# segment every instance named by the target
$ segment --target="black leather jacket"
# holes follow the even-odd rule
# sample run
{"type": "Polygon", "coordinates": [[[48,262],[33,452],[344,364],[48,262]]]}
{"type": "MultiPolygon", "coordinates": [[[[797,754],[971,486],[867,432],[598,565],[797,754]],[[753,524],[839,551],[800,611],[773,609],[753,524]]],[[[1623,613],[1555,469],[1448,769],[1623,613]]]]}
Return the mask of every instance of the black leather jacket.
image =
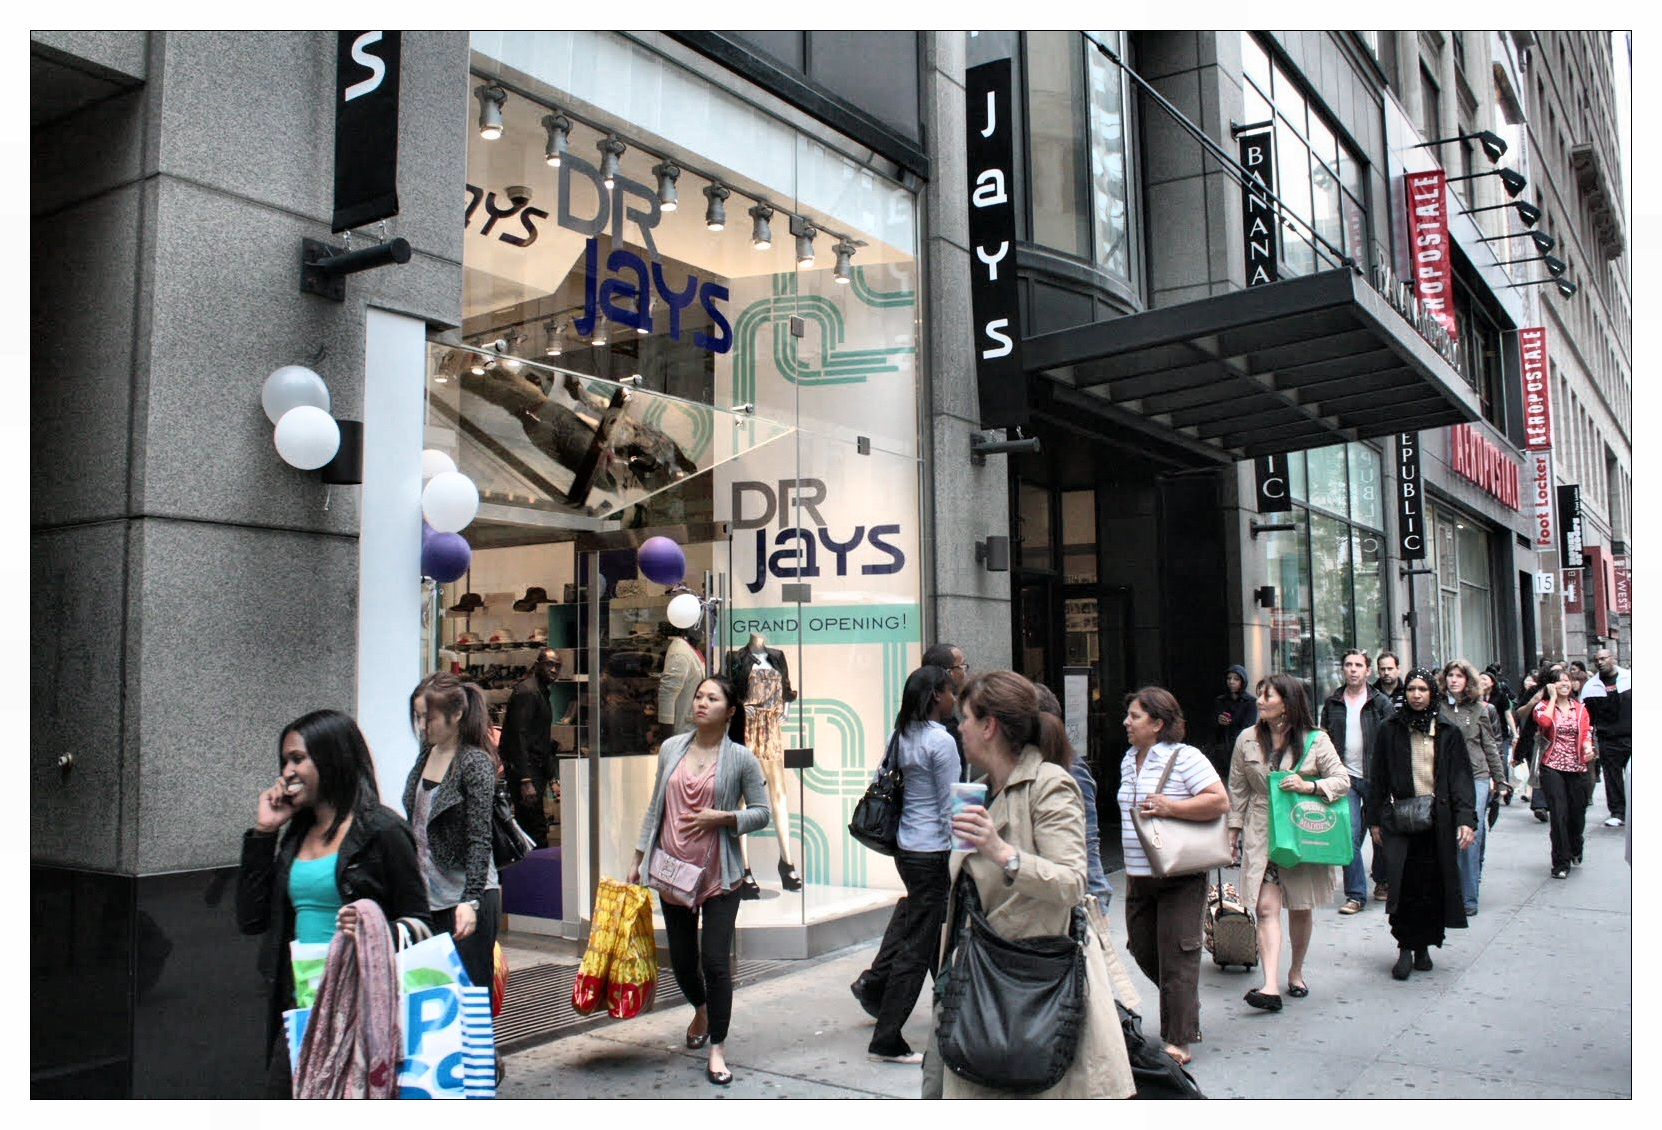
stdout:
{"type": "MultiPolygon", "coordinates": [[[[1390,697],[1369,686],[1369,693],[1360,713],[1363,731],[1363,761],[1360,774],[1347,763],[1346,768],[1352,775],[1367,778],[1371,776],[1369,769],[1380,725],[1393,716],[1395,710],[1390,697]]],[[[1347,738],[1347,712],[1344,697],[1345,688],[1342,684],[1322,705],[1319,724],[1328,734],[1339,756],[1344,760],[1347,738]]]]}
{"type": "MultiPolygon", "coordinates": [[[[293,984],[287,944],[294,938],[295,912],[288,893],[290,868],[313,820],[311,811],[298,812],[279,836],[250,829],[244,834],[236,897],[238,929],[245,934],[265,933],[259,968],[270,988],[267,1047],[272,1048],[281,1029],[281,1013],[292,1006],[293,984]]],[[[336,881],[344,904],[368,897],[377,903],[391,924],[402,918],[420,923],[422,934],[431,930],[426,888],[417,857],[413,833],[406,822],[388,807],[373,801],[359,806],[337,852],[336,881]]]]}

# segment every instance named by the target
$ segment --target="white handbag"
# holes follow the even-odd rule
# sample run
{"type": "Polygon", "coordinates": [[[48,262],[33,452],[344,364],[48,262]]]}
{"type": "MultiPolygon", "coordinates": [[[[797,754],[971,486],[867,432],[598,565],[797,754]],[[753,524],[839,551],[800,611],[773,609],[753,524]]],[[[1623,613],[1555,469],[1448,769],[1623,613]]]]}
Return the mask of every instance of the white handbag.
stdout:
{"type": "Polygon", "coordinates": [[[658,892],[664,902],[685,907],[692,907],[703,878],[703,868],[679,859],[660,848],[655,848],[649,862],[647,885],[658,892]]]}

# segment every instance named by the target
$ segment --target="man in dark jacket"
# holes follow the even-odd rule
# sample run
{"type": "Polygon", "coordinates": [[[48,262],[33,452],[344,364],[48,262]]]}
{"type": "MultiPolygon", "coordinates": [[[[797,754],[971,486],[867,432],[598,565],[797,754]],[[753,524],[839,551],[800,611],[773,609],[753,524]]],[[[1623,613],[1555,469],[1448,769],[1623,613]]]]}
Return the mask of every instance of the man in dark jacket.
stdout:
{"type": "Polygon", "coordinates": [[[554,769],[554,746],[551,729],[553,720],[549,689],[560,674],[561,662],[558,650],[545,648],[538,652],[534,665],[515,687],[510,697],[500,736],[499,749],[509,790],[514,797],[516,821],[538,847],[546,847],[548,833],[544,797],[554,769]]]}
{"type": "MultiPolygon", "coordinates": [[[[1355,914],[1367,906],[1366,874],[1361,859],[1364,830],[1360,810],[1366,802],[1368,775],[1379,727],[1396,712],[1389,697],[1368,685],[1369,657],[1366,652],[1352,647],[1343,655],[1342,668],[1345,682],[1324,701],[1319,721],[1342,759],[1350,778],[1350,808],[1354,846],[1353,860],[1344,869],[1346,903],[1340,908],[1340,914],[1355,914]]],[[[1385,901],[1389,894],[1380,850],[1374,848],[1371,871],[1375,882],[1374,900],[1385,901]]]]}
{"type": "Polygon", "coordinates": [[[1584,684],[1580,698],[1586,706],[1592,722],[1603,770],[1604,787],[1609,816],[1603,823],[1608,827],[1623,827],[1626,815],[1626,800],[1623,776],[1631,754],[1632,701],[1630,671],[1619,666],[1609,648],[1600,648],[1595,657],[1598,674],[1584,684]]]}

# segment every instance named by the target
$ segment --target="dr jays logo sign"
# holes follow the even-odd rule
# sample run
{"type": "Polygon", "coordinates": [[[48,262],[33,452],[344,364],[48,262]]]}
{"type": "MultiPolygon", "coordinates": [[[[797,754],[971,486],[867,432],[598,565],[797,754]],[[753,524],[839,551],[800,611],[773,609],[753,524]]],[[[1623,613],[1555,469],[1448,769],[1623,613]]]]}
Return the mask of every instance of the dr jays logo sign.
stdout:
{"type": "Polygon", "coordinates": [[[975,360],[982,428],[1013,427],[1028,421],[1025,380],[1021,360],[1017,281],[1015,271],[1015,217],[1010,191],[1014,162],[1010,59],[1001,59],[971,67],[965,73],[967,124],[966,132],[969,205],[968,229],[972,256],[971,290],[975,360]]]}

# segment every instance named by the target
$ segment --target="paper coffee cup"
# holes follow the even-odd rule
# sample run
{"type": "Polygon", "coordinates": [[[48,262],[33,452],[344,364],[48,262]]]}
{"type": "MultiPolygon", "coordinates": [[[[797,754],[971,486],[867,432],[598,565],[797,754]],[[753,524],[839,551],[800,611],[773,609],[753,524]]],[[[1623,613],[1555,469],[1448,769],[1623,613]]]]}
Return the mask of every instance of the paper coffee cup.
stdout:
{"type": "MultiPolygon", "coordinates": [[[[951,784],[950,803],[951,812],[954,817],[970,805],[986,806],[987,800],[987,786],[985,782],[959,783],[951,784]]],[[[954,835],[952,839],[954,850],[973,850],[975,845],[954,835]]]]}

